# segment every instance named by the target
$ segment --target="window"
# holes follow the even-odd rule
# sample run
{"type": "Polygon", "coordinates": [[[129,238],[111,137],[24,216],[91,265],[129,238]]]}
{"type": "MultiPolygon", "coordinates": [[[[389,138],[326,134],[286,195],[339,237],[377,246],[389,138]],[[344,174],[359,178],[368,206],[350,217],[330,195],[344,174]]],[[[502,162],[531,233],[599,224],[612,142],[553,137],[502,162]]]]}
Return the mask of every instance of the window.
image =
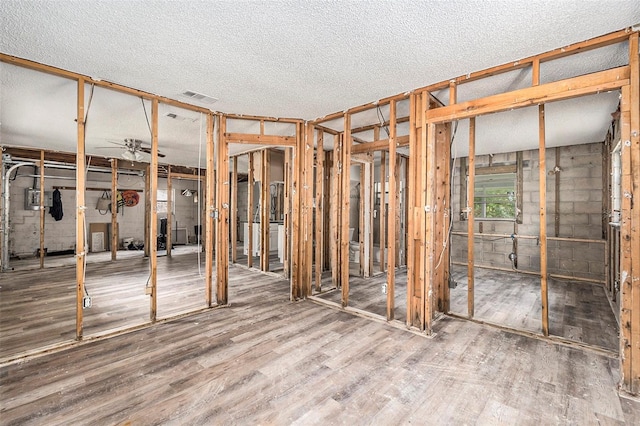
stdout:
{"type": "Polygon", "coordinates": [[[498,174],[484,174],[475,176],[474,207],[474,216],[478,219],[493,219],[516,220],[516,173],[500,173],[498,174]]]}
{"type": "MultiPolygon", "coordinates": [[[[168,190],[157,190],[157,199],[156,201],[157,213],[165,215],[167,214],[168,198],[168,190]]],[[[172,204],[172,213],[175,214],[175,204],[176,206],[175,199],[175,190],[172,189],[172,200],[174,200],[172,204]]]]}

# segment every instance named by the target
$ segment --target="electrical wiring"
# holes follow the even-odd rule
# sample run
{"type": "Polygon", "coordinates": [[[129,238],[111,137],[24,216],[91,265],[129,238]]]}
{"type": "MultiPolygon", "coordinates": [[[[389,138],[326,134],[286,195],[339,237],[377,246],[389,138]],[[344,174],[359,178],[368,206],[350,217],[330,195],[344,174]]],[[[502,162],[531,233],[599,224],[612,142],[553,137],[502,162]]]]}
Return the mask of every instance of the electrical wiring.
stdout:
{"type": "Polygon", "coordinates": [[[151,128],[148,115],[144,101],[144,99],[142,96],[140,97],[144,112],[146,120],[150,134],[151,139],[153,138],[153,134],[151,128]]]}
{"type": "MultiPolygon", "coordinates": [[[[452,163],[451,168],[452,171],[450,179],[449,198],[451,200],[452,191],[453,185],[454,187],[457,155],[457,146],[454,145],[454,142],[458,127],[458,121],[456,121],[450,144],[450,148],[453,147],[454,149],[454,154],[452,163]]],[[[443,247],[441,252],[438,258],[438,261],[434,269],[438,268],[442,262],[444,254],[449,243],[453,227],[452,215],[450,215],[449,225],[449,229],[446,233],[446,237],[443,242],[443,247]]],[[[445,231],[445,227],[443,224],[443,231],[445,231]]],[[[451,265],[451,260],[449,257],[450,267],[451,265]]],[[[451,205],[449,210],[451,211],[451,205]]]]}
{"type": "Polygon", "coordinates": [[[380,106],[377,106],[376,110],[381,127],[384,129],[387,134],[387,137],[390,138],[390,132],[388,128],[388,125],[385,125],[386,121],[386,120],[381,110],[380,106]]]}

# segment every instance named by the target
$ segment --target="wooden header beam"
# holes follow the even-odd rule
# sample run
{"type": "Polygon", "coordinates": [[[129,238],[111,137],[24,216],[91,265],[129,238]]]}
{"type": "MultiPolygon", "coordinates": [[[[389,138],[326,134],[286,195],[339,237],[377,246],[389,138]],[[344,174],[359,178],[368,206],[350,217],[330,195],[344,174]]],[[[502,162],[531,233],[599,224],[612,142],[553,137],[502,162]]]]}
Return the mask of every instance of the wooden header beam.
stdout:
{"type": "Polygon", "coordinates": [[[270,135],[256,134],[232,133],[225,133],[225,137],[228,142],[241,144],[245,143],[250,144],[257,144],[275,146],[281,146],[296,147],[296,137],[270,135]]]}
{"type": "Polygon", "coordinates": [[[519,108],[577,97],[594,93],[613,90],[629,84],[629,66],[621,67],[563,80],[508,92],[430,110],[427,113],[427,121],[431,123],[440,123],[469,118],[481,115],[519,108]]]}
{"type": "Polygon", "coordinates": [[[227,119],[240,120],[254,121],[288,123],[296,124],[297,123],[302,123],[303,121],[302,119],[294,118],[288,118],[268,117],[252,115],[236,114],[229,114],[225,113],[224,115],[227,119]]]}

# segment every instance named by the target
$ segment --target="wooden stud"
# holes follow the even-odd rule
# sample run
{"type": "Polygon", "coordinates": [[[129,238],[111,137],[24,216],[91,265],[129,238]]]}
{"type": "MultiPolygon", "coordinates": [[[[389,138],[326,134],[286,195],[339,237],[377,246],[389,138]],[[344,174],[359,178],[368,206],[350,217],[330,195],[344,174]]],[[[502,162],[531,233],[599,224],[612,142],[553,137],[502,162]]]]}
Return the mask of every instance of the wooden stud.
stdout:
{"type": "Polygon", "coordinates": [[[253,152],[248,154],[248,189],[247,193],[248,199],[247,219],[248,227],[248,240],[246,244],[248,248],[247,267],[252,268],[253,266],[253,245],[254,217],[253,212],[255,208],[254,203],[254,196],[255,182],[254,171],[255,165],[253,152]]]}
{"type": "Polygon", "coordinates": [[[342,200],[340,204],[341,212],[340,237],[341,272],[340,283],[342,287],[342,307],[348,306],[349,290],[349,223],[350,201],[350,175],[351,153],[351,136],[350,132],[351,122],[351,114],[344,114],[344,127],[341,164],[342,200]]]}
{"type": "Polygon", "coordinates": [[[434,311],[449,312],[449,258],[450,236],[449,238],[451,209],[450,198],[450,182],[451,155],[450,151],[451,141],[451,123],[436,125],[436,187],[435,238],[435,260],[436,264],[434,271],[434,292],[437,296],[434,300],[434,311]]]}
{"type": "Polygon", "coordinates": [[[299,182],[298,187],[299,203],[298,210],[299,208],[298,244],[299,252],[298,276],[300,297],[306,298],[312,292],[313,238],[312,226],[313,224],[313,158],[314,134],[315,130],[313,125],[308,124],[299,126],[300,137],[297,158],[299,182]]]}
{"type": "Polygon", "coordinates": [[[292,220],[292,245],[291,292],[290,296],[291,300],[298,300],[304,297],[303,293],[305,284],[302,280],[304,264],[302,265],[304,253],[302,247],[304,243],[303,238],[303,232],[304,224],[302,223],[303,195],[304,178],[302,174],[302,161],[300,157],[304,155],[305,136],[303,128],[301,124],[296,124],[296,149],[293,158],[293,177],[292,188],[293,193],[292,220]]]}
{"type": "Polygon", "coordinates": [[[407,258],[407,280],[406,325],[409,327],[414,325],[415,309],[415,301],[416,292],[419,296],[419,289],[416,289],[415,270],[415,262],[416,258],[414,250],[415,246],[415,222],[416,210],[415,206],[416,198],[416,170],[417,154],[416,150],[417,146],[418,116],[418,106],[421,102],[422,93],[411,93],[410,98],[410,147],[408,179],[408,186],[410,218],[408,225],[408,231],[409,237],[407,241],[407,248],[409,255],[407,258]]]}
{"type": "Polygon", "coordinates": [[[168,166],[167,187],[167,222],[165,239],[166,247],[166,253],[169,258],[172,254],[172,246],[173,242],[172,233],[173,228],[172,224],[173,220],[172,219],[173,203],[172,178],[171,165],[168,166]]]}
{"type": "MultiPolygon", "coordinates": [[[[631,244],[632,211],[631,196],[622,196],[621,201],[620,250],[620,326],[621,383],[623,390],[633,393],[632,381],[634,361],[632,357],[632,326],[631,322],[633,311],[633,288],[631,280],[633,271],[633,250],[631,244]]],[[[621,183],[621,194],[632,194],[633,174],[633,168],[631,138],[631,108],[630,87],[623,87],[620,107],[621,111],[620,125],[621,127],[620,136],[624,149],[621,149],[621,166],[622,170],[621,183]]]]}
{"type": "Polygon", "coordinates": [[[540,83],[540,60],[536,58],[536,59],[533,60],[532,65],[532,86],[538,86],[540,83]]]}
{"type": "Polygon", "coordinates": [[[333,151],[324,151],[324,172],[323,187],[324,199],[323,206],[324,214],[323,225],[324,229],[323,234],[324,238],[323,247],[323,270],[331,270],[331,241],[333,238],[331,234],[331,204],[330,200],[332,195],[331,186],[333,163],[333,151]]]}
{"type": "MultiPolygon", "coordinates": [[[[426,147],[426,172],[425,205],[428,210],[425,214],[424,247],[424,288],[423,292],[424,304],[424,330],[428,335],[432,335],[432,326],[434,315],[434,304],[433,289],[436,261],[435,257],[436,249],[435,245],[436,205],[436,124],[430,122],[427,126],[426,147]]],[[[427,110],[425,105],[425,116],[427,110]]]]}
{"type": "Polygon", "coordinates": [[[474,237],[475,183],[475,117],[469,118],[469,144],[467,188],[467,200],[466,204],[467,208],[468,245],[467,252],[467,272],[468,294],[468,310],[467,314],[469,318],[474,318],[474,308],[475,304],[474,299],[474,237]]]}
{"type": "Polygon", "coordinates": [[[380,209],[379,220],[380,260],[380,271],[385,273],[387,260],[386,255],[386,235],[387,221],[386,217],[387,213],[386,196],[387,181],[386,162],[386,151],[381,151],[380,176],[380,209]]]}
{"type": "Polygon", "coordinates": [[[394,269],[398,267],[399,263],[401,246],[401,238],[400,234],[401,230],[401,203],[400,199],[401,189],[401,181],[400,177],[401,165],[401,157],[396,154],[396,165],[393,172],[394,173],[396,189],[395,190],[395,213],[394,217],[395,223],[395,233],[393,241],[395,242],[394,247],[396,254],[394,260],[394,269]]]}
{"type": "Polygon", "coordinates": [[[364,230],[365,214],[365,165],[361,162],[358,166],[359,168],[359,201],[358,205],[359,217],[358,235],[359,247],[359,271],[360,277],[365,277],[365,228],[364,230]]]}
{"type": "Polygon", "coordinates": [[[216,292],[217,304],[225,306],[228,302],[229,244],[229,199],[230,195],[229,186],[229,164],[228,147],[229,143],[225,136],[226,126],[226,117],[222,116],[220,120],[219,132],[220,132],[217,161],[217,172],[216,209],[218,213],[217,230],[217,242],[216,259],[217,281],[216,292]]]}
{"type": "MultiPolygon", "coordinates": [[[[388,241],[393,242],[396,238],[396,211],[398,211],[398,188],[396,184],[398,176],[397,172],[396,149],[395,141],[397,132],[396,119],[396,101],[390,102],[390,109],[389,118],[390,122],[389,129],[389,143],[388,147],[389,153],[389,192],[388,215],[389,219],[387,225],[388,241]]],[[[389,248],[387,252],[387,289],[386,312],[387,320],[390,321],[395,318],[395,282],[396,256],[395,242],[393,245],[389,244],[389,248]]]]}
{"type": "Polygon", "coordinates": [[[539,215],[540,237],[540,263],[541,285],[542,321],[542,331],[545,336],[549,336],[548,303],[548,291],[547,250],[546,209],[546,156],[545,119],[545,109],[544,105],[539,105],[538,109],[539,125],[539,195],[540,198],[539,205],[540,212],[539,215]]]}
{"type": "Polygon", "coordinates": [[[284,167],[284,179],[285,183],[284,188],[284,204],[285,208],[284,225],[284,263],[283,268],[285,277],[291,278],[291,253],[292,213],[292,197],[291,193],[292,185],[292,166],[293,168],[292,154],[293,148],[285,148],[284,167]]]}
{"type": "Polygon", "coordinates": [[[84,106],[85,80],[79,77],[77,88],[77,141],[76,164],[76,184],[77,188],[76,193],[76,340],[82,340],[83,336],[83,300],[85,293],[85,285],[84,281],[86,252],[88,248],[85,243],[85,212],[86,208],[85,203],[86,170],[85,147],[85,110],[84,106]]]}
{"type": "Polygon", "coordinates": [[[44,201],[45,191],[44,187],[45,183],[45,154],[44,150],[40,150],[40,169],[39,184],[40,188],[39,201],[39,257],[40,269],[44,269],[44,259],[45,255],[44,251],[45,247],[45,210],[44,201]]]}
{"type": "Polygon", "coordinates": [[[238,157],[236,156],[233,160],[233,166],[231,184],[231,263],[237,263],[238,217],[238,157]]]}
{"type": "Polygon", "coordinates": [[[261,268],[262,272],[268,272],[270,267],[269,263],[270,251],[270,214],[269,216],[270,208],[270,153],[268,149],[264,149],[261,153],[261,175],[260,214],[261,218],[260,223],[261,234],[260,238],[261,242],[260,258],[261,268]]]}
{"type": "Polygon", "coordinates": [[[409,180],[408,171],[409,173],[408,157],[404,156],[402,157],[403,161],[403,196],[402,203],[404,228],[403,237],[403,253],[400,264],[403,266],[407,266],[408,252],[408,244],[409,236],[408,232],[409,214],[409,195],[408,184],[409,180]]]}
{"type": "Polygon", "coordinates": [[[144,227],[144,253],[145,257],[150,257],[150,248],[151,244],[150,235],[150,226],[151,204],[151,190],[150,165],[147,165],[145,171],[145,204],[144,227]]]}
{"type": "Polygon", "coordinates": [[[341,167],[342,135],[334,135],[334,149],[332,153],[332,164],[330,184],[330,228],[331,240],[330,238],[331,258],[332,286],[336,288],[340,286],[340,269],[341,263],[339,238],[340,240],[340,216],[341,210],[340,206],[341,198],[341,167]]]}
{"type": "Polygon", "coordinates": [[[212,113],[207,114],[206,135],[206,162],[207,166],[205,192],[206,190],[205,201],[206,208],[205,213],[205,276],[205,302],[208,307],[212,306],[213,299],[212,295],[213,291],[213,284],[214,240],[214,215],[215,211],[214,196],[214,192],[216,183],[214,169],[215,160],[214,155],[214,143],[215,117],[212,113]]]}
{"type": "Polygon", "coordinates": [[[313,182],[314,140],[315,128],[311,123],[306,123],[306,137],[304,147],[304,174],[305,178],[304,187],[304,233],[304,270],[303,281],[305,284],[305,297],[310,296],[312,292],[313,270],[312,271],[313,263],[313,201],[314,197],[313,182]]]}
{"type": "Polygon", "coordinates": [[[426,291],[427,285],[426,280],[427,256],[425,236],[426,236],[426,224],[427,216],[425,210],[427,207],[427,199],[426,197],[427,185],[425,177],[427,177],[427,163],[429,160],[427,152],[428,125],[425,119],[425,112],[427,111],[428,99],[427,93],[423,93],[421,97],[417,119],[419,120],[420,126],[416,146],[416,163],[415,184],[417,194],[414,215],[416,226],[416,230],[414,236],[416,243],[415,255],[416,255],[414,280],[416,284],[413,290],[417,290],[415,296],[414,317],[414,324],[419,330],[426,331],[427,299],[426,291]]]}
{"type": "Polygon", "coordinates": [[[157,226],[157,201],[158,179],[158,115],[159,107],[157,98],[152,100],[151,126],[152,128],[151,143],[150,180],[150,201],[151,205],[150,224],[150,252],[149,256],[150,262],[150,285],[151,289],[150,306],[150,318],[151,322],[155,322],[157,317],[157,235],[158,231],[157,226]]]}
{"type": "Polygon", "coordinates": [[[324,262],[323,256],[324,242],[324,180],[325,156],[323,139],[324,131],[318,130],[316,138],[316,145],[315,190],[315,281],[315,291],[321,292],[321,285],[324,262]]]}
{"type": "Polygon", "coordinates": [[[631,250],[632,260],[630,281],[632,289],[633,310],[631,316],[631,323],[634,327],[631,331],[631,360],[633,364],[631,368],[630,391],[636,394],[640,394],[640,171],[640,133],[640,69],[639,32],[634,32],[629,39],[629,65],[631,69],[630,83],[630,121],[631,125],[630,152],[633,173],[632,177],[633,181],[631,195],[634,199],[632,216],[631,239],[631,250]]]}
{"type": "Polygon", "coordinates": [[[118,160],[114,158],[111,161],[111,260],[113,261],[117,260],[117,254],[119,242],[118,237],[118,223],[117,221],[118,205],[117,174],[118,174],[118,160]]]}
{"type": "Polygon", "coordinates": [[[367,222],[368,228],[366,233],[368,241],[368,256],[367,254],[368,261],[366,271],[366,277],[372,277],[374,269],[373,267],[374,259],[374,240],[373,236],[374,220],[374,210],[375,206],[374,201],[375,162],[373,153],[370,156],[370,160],[367,164],[368,171],[367,178],[367,183],[365,186],[367,193],[368,210],[367,211],[367,222]]]}
{"type": "Polygon", "coordinates": [[[620,343],[621,365],[621,389],[633,395],[640,394],[640,201],[640,189],[640,142],[640,106],[638,101],[640,94],[639,35],[635,32],[629,36],[629,65],[631,72],[631,84],[627,87],[623,87],[621,104],[622,180],[622,199],[620,237],[620,276],[621,286],[620,318],[621,330],[620,343]]]}

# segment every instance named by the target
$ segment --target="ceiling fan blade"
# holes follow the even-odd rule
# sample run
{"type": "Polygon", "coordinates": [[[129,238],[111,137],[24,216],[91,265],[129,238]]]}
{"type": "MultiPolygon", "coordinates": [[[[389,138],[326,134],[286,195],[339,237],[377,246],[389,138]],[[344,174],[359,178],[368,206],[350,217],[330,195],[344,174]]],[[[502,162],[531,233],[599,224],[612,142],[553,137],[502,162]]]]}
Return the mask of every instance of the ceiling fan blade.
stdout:
{"type": "MultiPolygon", "coordinates": [[[[140,150],[148,154],[151,154],[151,148],[143,147],[141,147],[140,150]]],[[[161,158],[165,158],[163,157],[167,156],[159,151],[158,152],[158,156],[161,158]]]]}

